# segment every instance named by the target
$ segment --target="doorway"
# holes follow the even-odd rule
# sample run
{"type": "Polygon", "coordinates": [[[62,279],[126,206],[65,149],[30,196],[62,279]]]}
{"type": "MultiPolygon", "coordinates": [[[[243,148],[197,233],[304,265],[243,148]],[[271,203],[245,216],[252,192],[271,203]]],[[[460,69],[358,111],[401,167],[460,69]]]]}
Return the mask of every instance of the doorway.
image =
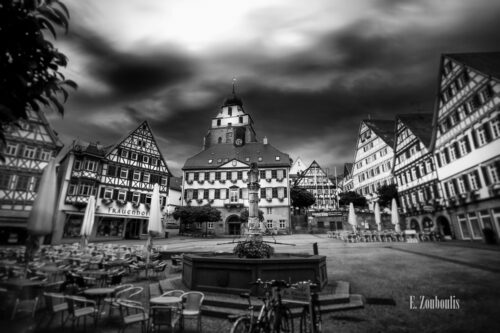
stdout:
{"type": "Polygon", "coordinates": [[[232,216],[228,217],[226,221],[228,226],[228,234],[231,235],[240,235],[241,233],[241,223],[240,218],[236,215],[230,215],[232,216]]]}
{"type": "Polygon", "coordinates": [[[443,216],[439,216],[437,219],[437,223],[440,233],[444,235],[445,236],[452,236],[449,220],[443,216]]]}
{"type": "Polygon", "coordinates": [[[416,231],[416,232],[420,232],[420,226],[417,220],[416,219],[412,219],[410,222],[410,228],[416,231]]]}
{"type": "Polygon", "coordinates": [[[141,222],[143,222],[139,219],[132,219],[128,221],[125,232],[125,239],[138,239],[140,238],[141,230],[141,222]]]}

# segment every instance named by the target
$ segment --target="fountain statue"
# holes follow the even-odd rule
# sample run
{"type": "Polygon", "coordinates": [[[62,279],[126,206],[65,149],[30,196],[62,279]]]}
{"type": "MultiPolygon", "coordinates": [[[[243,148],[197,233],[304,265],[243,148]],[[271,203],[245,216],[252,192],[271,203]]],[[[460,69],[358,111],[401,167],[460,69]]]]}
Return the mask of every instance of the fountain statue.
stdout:
{"type": "Polygon", "coordinates": [[[258,167],[256,162],[252,163],[248,172],[248,185],[249,207],[248,227],[246,231],[246,235],[249,240],[262,240],[262,228],[261,223],[259,220],[259,211],[258,207],[259,197],[259,172],[258,167]]]}

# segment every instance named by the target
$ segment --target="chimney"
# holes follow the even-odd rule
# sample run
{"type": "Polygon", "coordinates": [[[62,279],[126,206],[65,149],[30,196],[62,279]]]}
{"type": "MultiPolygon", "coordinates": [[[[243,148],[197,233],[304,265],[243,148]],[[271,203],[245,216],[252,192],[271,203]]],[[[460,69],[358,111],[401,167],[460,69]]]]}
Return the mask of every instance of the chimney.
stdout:
{"type": "Polygon", "coordinates": [[[263,138],[263,144],[266,145],[268,144],[268,140],[266,136],[263,138]]]}

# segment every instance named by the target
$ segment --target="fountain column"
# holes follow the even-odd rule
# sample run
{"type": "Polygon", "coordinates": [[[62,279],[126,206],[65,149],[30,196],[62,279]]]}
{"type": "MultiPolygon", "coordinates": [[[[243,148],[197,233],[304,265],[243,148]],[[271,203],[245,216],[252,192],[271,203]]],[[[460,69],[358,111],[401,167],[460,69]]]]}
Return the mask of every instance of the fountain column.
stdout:
{"type": "Polygon", "coordinates": [[[259,199],[259,191],[260,187],[259,182],[259,172],[258,168],[257,163],[253,162],[250,167],[250,171],[248,173],[248,185],[249,207],[248,228],[247,235],[249,239],[262,240],[262,234],[260,226],[258,205],[259,199]]]}

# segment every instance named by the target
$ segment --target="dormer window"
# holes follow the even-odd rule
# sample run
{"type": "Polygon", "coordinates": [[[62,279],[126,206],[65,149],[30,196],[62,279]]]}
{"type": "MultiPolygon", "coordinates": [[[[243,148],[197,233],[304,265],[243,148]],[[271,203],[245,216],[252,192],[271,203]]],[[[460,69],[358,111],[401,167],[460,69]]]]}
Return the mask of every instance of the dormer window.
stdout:
{"type": "Polygon", "coordinates": [[[211,159],[209,159],[208,162],[208,164],[212,164],[213,160],[211,159]]]}
{"type": "Polygon", "coordinates": [[[221,126],[221,120],[219,119],[217,119],[217,126],[221,126]]]}
{"type": "Polygon", "coordinates": [[[275,159],[277,161],[281,160],[280,159],[280,156],[276,156],[275,159]]]}
{"type": "Polygon", "coordinates": [[[241,115],[239,118],[239,123],[243,123],[243,118],[241,115]]]}
{"type": "Polygon", "coordinates": [[[231,116],[232,116],[232,107],[228,107],[228,115],[231,116]]]}
{"type": "Polygon", "coordinates": [[[248,158],[247,156],[245,159],[246,162],[249,162],[250,160],[249,156],[248,158]]]}
{"type": "Polygon", "coordinates": [[[263,160],[261,156],[259,156],[258,159],[259,163],[260,162],[263,160]]]}

